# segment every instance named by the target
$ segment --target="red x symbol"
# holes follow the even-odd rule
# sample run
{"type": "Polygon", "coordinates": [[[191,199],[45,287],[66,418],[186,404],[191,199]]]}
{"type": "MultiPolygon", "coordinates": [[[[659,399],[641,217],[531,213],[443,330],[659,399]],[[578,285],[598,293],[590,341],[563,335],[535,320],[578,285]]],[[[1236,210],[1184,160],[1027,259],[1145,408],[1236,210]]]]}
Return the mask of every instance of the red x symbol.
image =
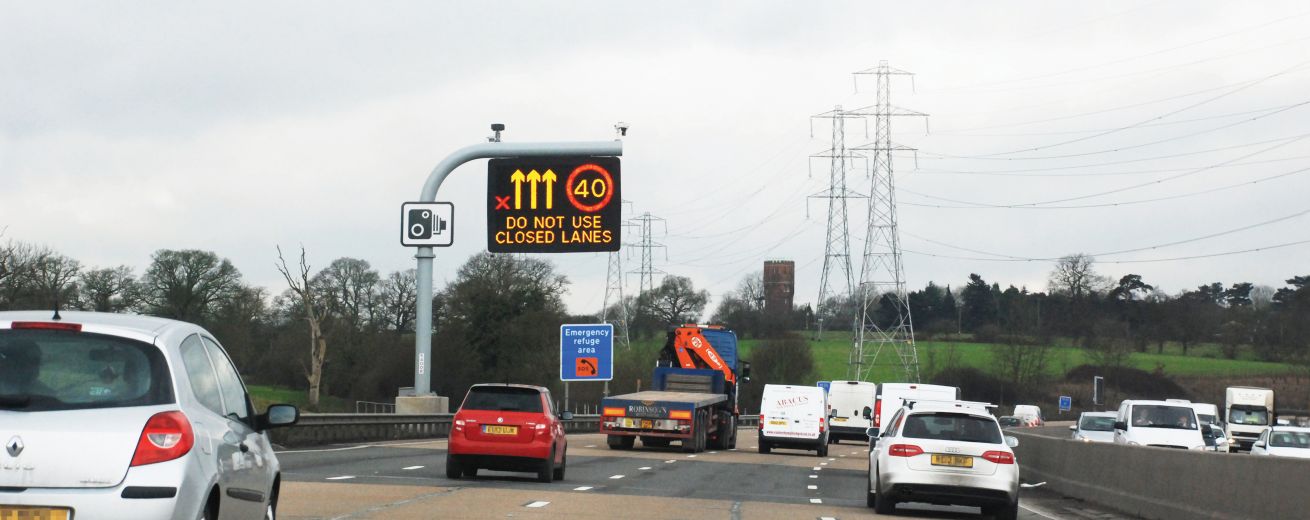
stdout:
{"type": "Polygon", "coordinates": [[[509,204],[510,196],[501,197],[499,196],[493,196],[496,200],[496,205],[495,210],[500,210],[502,209],[509,210],[509,204]]]}

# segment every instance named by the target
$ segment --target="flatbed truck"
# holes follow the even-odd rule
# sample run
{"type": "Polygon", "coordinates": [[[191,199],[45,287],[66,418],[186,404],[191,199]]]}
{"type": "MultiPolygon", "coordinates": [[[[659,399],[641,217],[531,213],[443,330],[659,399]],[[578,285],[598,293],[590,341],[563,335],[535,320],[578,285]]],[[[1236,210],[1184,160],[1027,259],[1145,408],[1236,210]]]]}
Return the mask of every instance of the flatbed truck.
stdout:
{"type": "Polygon", "coordinates": [[[607,436],[607,444],[612,449],[624,450],[633,448],[639,437],[644,447],[668,447],[673,442],[679,442],[683,451],[693,453],[711,449],[735,449],[739,411],[737,395],[738,384],[749,380],[749,364],[738,359],[736,334],[723,328],[684,325],[670,331],[653,373],[651,390],[607,397],[601,403],[602,419],[599,431],[607,436]]]}

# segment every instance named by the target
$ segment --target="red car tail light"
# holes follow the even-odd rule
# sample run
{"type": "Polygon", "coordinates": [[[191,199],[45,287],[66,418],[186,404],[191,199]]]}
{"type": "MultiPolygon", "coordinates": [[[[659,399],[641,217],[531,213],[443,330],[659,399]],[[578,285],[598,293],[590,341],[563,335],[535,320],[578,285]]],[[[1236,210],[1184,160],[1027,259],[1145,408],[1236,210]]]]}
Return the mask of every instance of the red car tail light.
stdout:
{"type": "Polygon", "coordinates": [[[875,405],[875,409],[873,425],[875,427],[880,427],[881,411],[882,400],[878,399],[875,405]]]}
{"type": "Polygon", "coordinates": [[[1006,465],[1015,463],[1015,458],[1012,453],[1001,451],[987,451],[981,456],[985,459],[996,464],[1002,464],[1006,465]]]}
{"type": "Polygon", "coordinates": [[[764,414],[760,414],[758,424],[758,429],[762,431],[764,428],[764,424],[765,418],[764,414]]]}
{"type": "Polygon", "coordinates": [[[141,434],[131,463],[133,467],[174,460],[187,454],[193,446],[195,440],[193,431],[187,418],[180,410],[157,413],[148,420],[141,434]]]}
{"type": "Polygon", "coordinates": [[[75,323],[49,322],[20,322],[11,323],[11,329],[51,330],[56,330],[78,332],[82,331],[82,325],[75,323]]]}
{"type": "Polygon", "coordinates": [[[889,455],[895,457],[911,457],[923,454],[924,452],[919,446],[907,444],[894,444],[889,447],[888,452],[889,455]]]}
{"type": "Polygon", "coordinates": [[[825,430],[825,419],[821,417],[819,419],[819,429],[821,435],[825,430]]]}

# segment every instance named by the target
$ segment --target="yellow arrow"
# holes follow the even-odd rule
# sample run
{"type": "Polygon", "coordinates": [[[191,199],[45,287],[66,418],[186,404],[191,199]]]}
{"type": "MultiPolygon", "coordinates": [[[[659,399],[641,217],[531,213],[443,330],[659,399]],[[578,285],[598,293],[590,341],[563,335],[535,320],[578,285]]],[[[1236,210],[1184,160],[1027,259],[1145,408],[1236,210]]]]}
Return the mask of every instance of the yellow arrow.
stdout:
{"type": "Polygon", "coordinates": [[[552,170],[548,169],[542,177],[546,184],[546,197],[545,206],[547,210],[552,209],[553,205],[553,185],[557,180],[557,176],[552,170]]]}
{"type": "Polygon", "coordinates": [[[511,180],[515,185],[515,209],[521,209],[521,186],[525,179],[525,177],[521,170],[516,170],[511,176],[511,180]]]}
{"type": "Polygon", "coordinates": [[[530,204],[530,209],[537,209],[537,185],[542,179],[540,174],[535,170],[531,170],[525,179],[532,184],[530,184],[530,193],[531,197],[530,204]]]}

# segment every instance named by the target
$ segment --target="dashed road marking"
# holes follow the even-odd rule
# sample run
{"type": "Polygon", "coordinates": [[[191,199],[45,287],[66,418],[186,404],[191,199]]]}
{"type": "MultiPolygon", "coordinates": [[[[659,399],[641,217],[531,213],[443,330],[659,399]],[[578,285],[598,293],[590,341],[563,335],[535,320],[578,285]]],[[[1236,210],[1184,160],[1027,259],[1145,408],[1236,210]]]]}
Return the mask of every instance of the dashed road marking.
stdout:
{"type": "Polygon", "coordinates": [[[819,520],[838,520],[834,517],[820,517],[819,520]]]}
{"type": "Polygon", "coordinates": [[[809,475],[809,478],[813,479],[817,479],[818,477],[818,475],[809,475]]]}
{"type": "Polygon", "coordinates": [[[817,498],[811,498],[813,499],[809,499],[810,503],[813,504],[822,504],[822,500],[817,498]]]}
{"type": "Polygon", "coordinates": [[[643,471],[647,471],[653,469],[650,467],[640,467],[639,470],[643,471]]]}
{"type": "Polygon", "coordinates": [[[717,454],[717,452],[715,451],[710,451],[706,453],[710,454],[717,454]]]}
{"type": "Polygon", "coordinates": [[[411,466],[402,468],[402,470],[412,470],[421,469],[425,467],[426,466],[420,465],[416,465],[418,466],[411,466]]]}
{"type": "Polygon", "coordinates": [[[586,445],[585,448],[594,448],[597,446],[595,445],[586,445]]]}
{"type": "Polygon", "coordinates": [[[551,502],[545,501],[535,501],[524,505],[525,507],[532,508],[539,508],[544,507],[551,502]]]}
{"type": "Polygon", "coordinates": [[[819,486],[815,485],[809,485],[808,484],[807,489],[812,490],[817,490],[819,486]]]}
{"type": "Polygon", "coordinates": [[[828,458],[828,461],[834,461],[837,459],[833,458],[828,458]]]}
{"type": "Polygon", "coordinates": [[[819,465],[821,466],[826,466],[829,464],[826,462],[824,462],[819,465]]]}
{"type": "Polygon", "coordinates": [[[574,488],[574,491],[587,491],[593,489],[593,487],[591,486],[582,486],[580,487],[574,488]]]}
{"type": "Polygon", "coordinates": [[[664,463],[669,464],[675,463],[677,461],[675,460],[665,460],[664,463]]]}
{"type": "Polygon", "coordinates": [[[614,475],[608,478],[612,479],[620,479],[624,478],[624,475],[614,475]]]}
{"type": "Polygon", "coordinates": [[[355,478],[355,476],[351,475],[343,475],[345,476],[341,476],[329,477],[325,479],[327,480],[346,480],[355,478]]]}
{"type": "Polygon", "coordinates": [[[694,454],[689,454],[691,455],[687,455],[687,458],[695,458],[698,456],[694,454]]]}
{"type": "Polygon", "coordinates": [[[822,467],[816,466],[811,469],[814,471],[821,471],[822,469],[822,467]]]}

